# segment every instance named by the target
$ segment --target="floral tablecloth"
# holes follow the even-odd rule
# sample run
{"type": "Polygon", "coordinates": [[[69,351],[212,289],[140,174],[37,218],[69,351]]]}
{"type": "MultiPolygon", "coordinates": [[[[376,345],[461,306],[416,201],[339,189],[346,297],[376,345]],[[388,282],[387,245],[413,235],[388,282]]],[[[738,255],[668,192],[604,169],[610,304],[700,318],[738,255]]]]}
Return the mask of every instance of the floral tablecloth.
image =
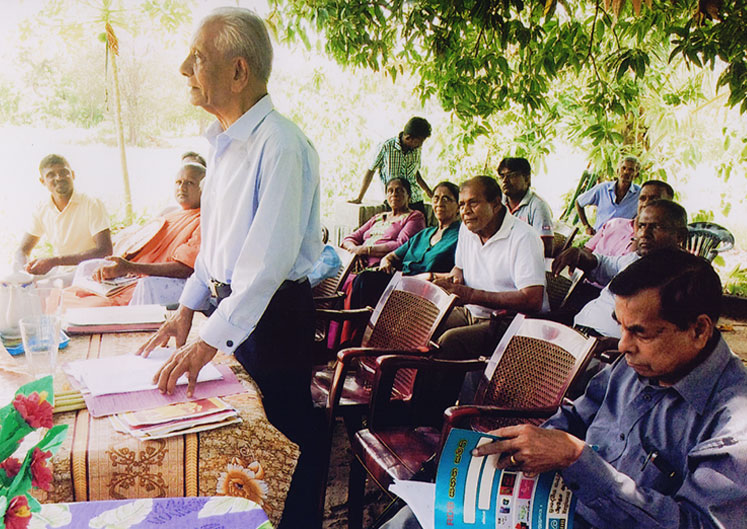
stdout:
{"type": "MultiPolygon", "coordinates": [[[[287,439],[267,421],[257,387],[233,357],[219,353],[214,362],[230,365],[248,392],[223,398],[238,410],[243,422],[211,431],[151,441],[140,441],[128,435],[115,432],[107,418],[93,419],[86,410],[55,414],[55,424],[70,424],[68,437],[53,459],[54,481],[50,492],[38,491],[34,494],[43,503],[193,496],[238,496],[254,501],[262,507],[275,525],[279,522],[299,453],[298,447],[287,439]]],[[[132,352],[147,339],[148,333],[128,333],[73,337],[68,348],[60,352],[59,363],[85,358],[105,357],[132,352]]],[[[66,376],[59,371],[54,380],[56,392],[70,389],[66,376]]]]}
{"type": "Polygon", "coordinates": [[[44,504],[41,511],[32,515],[28,529],[71,529],[76,528],[127,529],[135,527],[139,529],[179,529],[198,528],[221,529],[271,529],[272,526],[263,510],[255,503],[242,498],[227,497],[153,498],[130,500],[117,500],[71,503],[44,504]]]}

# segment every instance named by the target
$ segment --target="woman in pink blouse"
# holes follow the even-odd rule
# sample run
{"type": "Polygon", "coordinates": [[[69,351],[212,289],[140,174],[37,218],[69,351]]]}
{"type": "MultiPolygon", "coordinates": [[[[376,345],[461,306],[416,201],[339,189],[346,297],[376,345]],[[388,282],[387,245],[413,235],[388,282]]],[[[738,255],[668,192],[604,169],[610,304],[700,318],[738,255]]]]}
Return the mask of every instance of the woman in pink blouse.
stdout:
{"type": "MultiPolygon", "coordinates": [[[[424,228],[426,224],[424,215],[419,211],[409,209],[410,192],[410,184],[405,178],[394,178],[387,183],[386,190],[387,201],[392,211],[380,213],[370,219],[354,232],[342,240],[341,247],[359,256],[365,267],[377,266],[382,257],[395,250],[424,228]]],[[[338,333],[341,333],[340,343],[346,342],[353,339],[353,328],[347,321],[340,331],[336,322],[331,322],[329,330],[329,343],[334,344],[338,333]]],[[[346,294],[345,305],[346,310],[350,308],[350,297],[355,274],[350,274],[342,288],[346,294]]]]}
{"type": "Polygon", "coordinates": [[[425,218],[421,212],[409,209],[410,191],[410,184],[407,180],[400,178],[394,178],[387,183],[386,191],[387,201],[392,211],[380,213],[370,219],[354,232],[342,240],[341,247],[359,256],[368,268],[377,265],[383,256],[396,249],[403,244],[412,236],[425,227],[425,218]]]}

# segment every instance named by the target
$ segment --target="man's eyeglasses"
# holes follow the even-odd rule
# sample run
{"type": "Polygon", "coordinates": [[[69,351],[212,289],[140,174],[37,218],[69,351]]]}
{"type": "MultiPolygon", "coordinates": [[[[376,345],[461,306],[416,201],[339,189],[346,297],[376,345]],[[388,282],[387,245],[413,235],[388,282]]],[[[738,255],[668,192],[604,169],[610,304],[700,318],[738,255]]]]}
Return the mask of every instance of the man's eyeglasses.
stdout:
{"type": "Polygon", "coordinates": [[[505,172],[499,172],[497,176],[501,179],[510,179],[522,176],[521,172],[515,171],[509,171],[505,172]]]}

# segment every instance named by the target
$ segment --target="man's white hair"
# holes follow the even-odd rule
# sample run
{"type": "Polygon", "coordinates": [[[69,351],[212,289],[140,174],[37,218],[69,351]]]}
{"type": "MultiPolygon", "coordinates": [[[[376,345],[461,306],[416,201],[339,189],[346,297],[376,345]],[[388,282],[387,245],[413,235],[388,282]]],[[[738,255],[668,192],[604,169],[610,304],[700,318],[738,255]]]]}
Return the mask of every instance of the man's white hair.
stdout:
{"type": "Polygon", "coordinates": [[[242,57],[246,60],[253,75],[264,83],[268,82],[272,68],[273,52],[269,35],[263,20],[251,10],[237,7],[223,7],[214,10],[201,21],[201,26],[216,22],[220,24],[220,28],[214,41],[214,45],[220,53],[227,57],[242,57]]]}
{"type": "Polygon", "coordinates": [[[618,169],[619,168],[626,162],[631,162],[635,164],[636,171],[640,171],[640,167],[641,165],[639,160],[636,156],[630,155],[629,155],[622,157],[618,165],[618,169]]]}

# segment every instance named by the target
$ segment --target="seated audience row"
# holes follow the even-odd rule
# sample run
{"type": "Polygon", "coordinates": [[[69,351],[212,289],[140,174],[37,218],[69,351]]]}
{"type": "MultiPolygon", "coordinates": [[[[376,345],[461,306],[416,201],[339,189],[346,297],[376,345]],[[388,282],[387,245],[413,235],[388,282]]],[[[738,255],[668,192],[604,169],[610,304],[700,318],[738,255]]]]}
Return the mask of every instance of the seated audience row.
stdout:
{"type": "MultiPolygon", "coordinates": [[[[716,327],[720,313],[721,287],[719,277],[706,260],[673,247],[649,253],[618,274],[608,286],[615,297],[614,314],[622,329],[619,347],[624,356],[594,377],[581,397],[564,405],[540,427],[525,424],[505,427],[489,432],[501,439],[475,448],[474,456],[497,455],[497,468],[530,473],[558,471],[577,499],[573,527],[611,529],[626,527],[743,527],[747,490],[747,423],[742,405],[747,397],[747,373],[740,359],[732,353],[716,327]]],[[[421,527],[407,506],[381,527],[385,529],[416,529],[421,527]]]]}
{"type": "Polygon", "coordinates": [[[200,246],[200,209],[201,183],[206,171],[204,158],[197,153],[187,152],[182,155],[182,166],[177,173],[175,181],[175,197],[179,207],[168,208],[160,216],[143,226],[132,226],[117,234],[112,248],[108,216],[101,201],[74,191],[74,173],[65,157],[53,154],[44,157],[39,165],[40,181],[50,191],[50,200],[35,210],[30,228],[23,236],[21,245],[15,256],[14,266],[51,282],[59,280],[66,286],[73,280],[75,265],[85,263],[92,272],[92,279],[104,281],[127,275],[139,276],[141,280],[111,297],[99,296],[75,287],[67,289],[66,302],[73,306],[79,305],[90,306],[155,303],[168,304],[178,302],[185,279],[193,272],[194,262],[200,246]],[[29,260],[29,254],[43,235],[53,246],[54,256],[29,260]]]}

